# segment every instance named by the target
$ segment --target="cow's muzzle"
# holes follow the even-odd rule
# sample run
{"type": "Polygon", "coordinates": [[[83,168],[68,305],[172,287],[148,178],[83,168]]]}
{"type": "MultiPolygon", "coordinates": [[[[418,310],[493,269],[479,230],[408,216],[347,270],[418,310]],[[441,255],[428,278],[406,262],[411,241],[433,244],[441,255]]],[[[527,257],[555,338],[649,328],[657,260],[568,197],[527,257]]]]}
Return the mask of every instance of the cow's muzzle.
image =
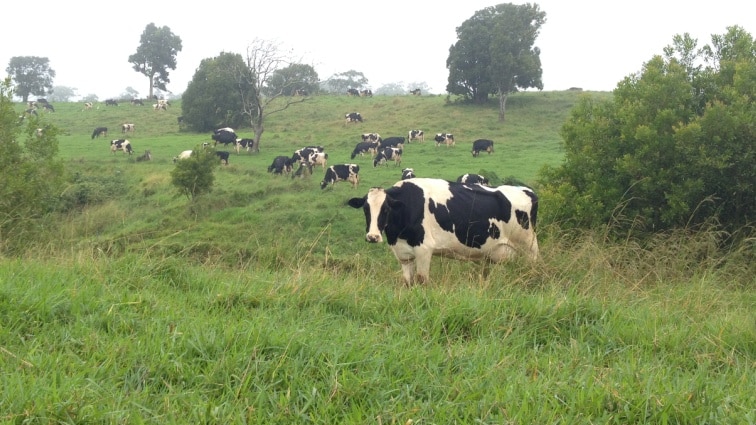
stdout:
{"type": "Polygon", "coordinates": [[[367,234],[366,237],[366,241],[370,243],[377,243],[382,242],[382,238],[381,234],[367,234]]]}

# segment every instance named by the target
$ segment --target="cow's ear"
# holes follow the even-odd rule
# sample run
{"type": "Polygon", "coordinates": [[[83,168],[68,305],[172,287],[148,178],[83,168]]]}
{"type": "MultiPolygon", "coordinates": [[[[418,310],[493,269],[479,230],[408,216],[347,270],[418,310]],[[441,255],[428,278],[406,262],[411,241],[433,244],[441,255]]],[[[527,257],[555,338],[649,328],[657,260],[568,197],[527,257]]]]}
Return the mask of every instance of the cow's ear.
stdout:
{"type": "Polygon", "coordinates": [[[361,197],[363,198],[353,198],[349,199],[348,203],[351,207],[356,208],[362,208],[365,203],[366,199],[366,197],[361,197]]]}

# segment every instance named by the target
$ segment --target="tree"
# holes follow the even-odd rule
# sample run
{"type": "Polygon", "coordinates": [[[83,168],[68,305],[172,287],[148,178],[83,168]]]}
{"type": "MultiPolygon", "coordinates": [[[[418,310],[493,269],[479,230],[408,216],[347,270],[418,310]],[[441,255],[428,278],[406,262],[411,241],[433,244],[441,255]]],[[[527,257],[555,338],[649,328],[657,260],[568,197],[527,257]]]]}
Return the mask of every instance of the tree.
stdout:
{"type": "Polygon", "coordinates": [[[321,89],[326,92],[338,94],[345,94],[348,88],[360,89],[368,85],[368,80],[363,73],[354,70],[350,70],[345,72],[335,74],[325,81],[321,83],[321,89]]]}
{"type": "Polygon", "coordinates": [[[246,70],[235,70],[237,86],[242,100],[242,113],[249,120],[254,133],[252,152],[259,152],[259,143],[264,130],[264,120],[270,115],[287,109],[293,105],[307,101],[309,97],[295,97],[287,96],[287,91],[292,86],[272,87],[271,83],[281,70],[288,68],[295,62],[281,51],[280,47],[274,43],[266,40],[256,39],[247,47],[245,62],[246,70]]]}
{"type": "Polygon", "coordinates": [[[51,125],[42,125],[37,117],[30,117],[24,126],[18,126],[18,115],[14,107],[11,81],[9,77],[0,84],[0,182],[0,253],[14,253],[22,251],[33,239],[34,232],[43,226],[45,216],[56,209],[63,179],[63,166],[56,158],[58,145],[57,141],[58,129],[51,125]],[[40,134],[36,133],[38,128],[42,128],[40,134]]]}
{"type": "Polygon", "coordinates": [[[184,118],[184,124],[189,128],[196,131],[208,131],[223,127],[230,127],[235,128],[243,124],[246,118],[243,114],[243,98],[254,98],[251,82],[252,78],[242,56],[238,54],[222,52],[219,56],[202,60],[199,66],[182,97],[182,114],[184,118]]]}
{"type": "Polygon", "coordinates": [[[191,200],[202,194],[211,192],[214,181],[214,170],[219,163],[218,158],[213,149],[204,149],[200,146],[196,146],[193,150],[192,155],[188,158],[179,160],[171,173],[172,184],[178,188],[179,192],[191,200]]]}
{"type": "Polygon", "coordinates": [[[140,44],[135,54],[130,55],[128,60],[133,66],[134,70],[149,78],[149,98],[153,97],[153,88],[167,90],[166,83],[170,83],[168,69],[175,70],[177,65],[176,56],[182,49],[182,42],[180,38],[172,33],[169,27],[165,26],[159,28],[153,23],[149,23],[140,37],[140,44]]]}
{"type": "Polygon", "coordinates": [[[24,103],[28,101],[30,95],[45,96],[52,91],[53,78],[56,74],[49,64],[49,59],[45,57],[27,56],[17,56],[10,59],[6,72],[10,75],[16,86],[15,90],[15,94],[21,97],[24,103]]]}
{"type": "Polygon", "coordinates": [[[51,91],[47,97],[47,100],[51,102],[70,102],[72,97],[77,97],[77,89],[75,88],[64,86],[54,86],[51,91]]]}
{"type": "Polygon", "coordinates": [[[545,12],[541,12],[537,4],[516,5],[509,3],[483,8],[457,28],[458,41],[450,47],[446,66],[450,70],[447,88],[449,93],[463,96],[476,103],[485,103],[490,95],[497,95],[499,100],[499,121],[505,121],[506,100],[509,94],[525,88],[543,88],[539,48],[533,46],[545,19],[545,12]]]}
{"type": "Polygon", "coordinates": [[[122,99],[138,99],[139,97],[139,92],[130,86],[127,86],[121,96],[122,99]]]}
{"type": "Polygon", "coordinates": [[[281,93],[286,96],[293,96],[298,91],[303,91],[309,94],[315,93],[319,89],[318,82],[319,82],[318,75],[312,66],[304,64],[294,63],[286,67],[279,69],[272,73],[266,87],[266,96],[281,93]]]}
{"type": "Polygon", "coordinates": [[[553,211],[555,219],[578,226],[592,227],[611,224],[619,231],[635,230],[656,231],[699,226],[714,220],[731,232],[753,224],[756,220],[756,143],[754,96],[756,85],[756,45],[753,38],[739,27],[730,27],[725,35],[712,37],[713,45],[697,49],[697,41],[687,35],[674,37],[674,44],[664,49],[665,56],[655,56],[644,65],[640,73],[631,75],[618,84],[611,101],[599,102],[585,96],[574,109],[562,130],[566,154],[564,164],[557,168],[545,168],[542,174],[544,201],[561,206],[553,211]]]}
{"type": "Polygon", "coordinates": [[[402,83],[388,83],[381,86],[375,90],[375,95],[379,95],[394,96],[407,94],[407,90],[405,88],[402,83]]]}

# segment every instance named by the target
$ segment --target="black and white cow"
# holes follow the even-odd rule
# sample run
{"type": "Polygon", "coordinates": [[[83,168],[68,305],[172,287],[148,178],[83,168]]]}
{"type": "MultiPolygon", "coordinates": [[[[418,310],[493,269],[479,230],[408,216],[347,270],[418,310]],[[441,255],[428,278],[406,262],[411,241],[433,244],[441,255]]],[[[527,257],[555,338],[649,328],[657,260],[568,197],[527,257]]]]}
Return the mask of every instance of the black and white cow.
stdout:
{"type": "Polygon", "coordinates": [[[394,161],[396,166],[401,165],[402,149],[394,147],[387,147],[382,149],[381,149],[374,159],[373,163],[375,168],[376,166],[385,164],[387,165],[388,161],[394,161]]]}
{"type": "Polygon", "coordinates": [[[440,179],[417,178],[409,180],[401,180],[388,189],[372,188],[363,198],[352,198],[347,202],[352,208],[363,208],[366,220],[366,241],[373,243],[382,242],[385,233],[388,245],[401,264],[403,281],[407,285],[428,281],[432,255],[439,255],[458,259],[499,262],[521,255],[534,260],[538,258],[538,244],[535,232],[538,204],[537,196],[530,188],[518,186],[501,186],[493,188],[477,185],[465,185],[440,179]]]}
{"type": "Polygon", "coordinates": [[[178,155],[173,158],[173,161],[174,163],[180,160],[182,160],[190,158],[193,152],[192,150],[186,150],[184,151],[183,151],[178,155]]]}
{"type": "Polygon", "coordinates": [[[489,181],[486,177],[479,174],[464,174],[457,178],[456,182],[466,184],[481,184],[489,187],[489,181]]]}
{"type": "Polygon", "coordinates": [[[379,142],[382,140],[379,133],[364,133],[360,135],[363,142],[379,142]]]}
{"type": "Polygon", "coordinates": [[[93,103],[91,102],[85,102],[82,110],[91,110],[93,106],[93,103]]]}
{"type": "Polygon", "coordinates": [[[118,106],[118,102],[114,99],[106,99],[104,103],[105,103],[106,106],[118,106]]]}
{"type": "Polygon", "coordinates": [[[314,166],[321,165],[324,170],[326,167],[328,158],[328,154],[324,152],[312,152],[307,159],[307,163],[310,168],[314,166]]]}
{"type": "Polygon", "coordinates": [[[473,142],[472,153],[472,157],[477,157],[482,152],[488,152],[488,154],[494,153],[493,141],[486,139],[478,139],[473,142]]]}
{"type": "Polygon", "coordinates": [[[354,189],[359,185],[359,165],[355,164],[337,164],[331,166],[326,170],[324,178],[320,183],[321,189],[325,189],[330,184],[332,188],[336,182],[343,181],[351,182],[354,189]]]}
{"type": "Polygon", "coordinates": [[[137,106],[144,106],[144,104],[142,100],[140,99],[133,99],[130,101],[132,105],[137,106]]]}
{"type": "Polygon", "coordinates": [[[347,91],[347,95],[350,96],[359,96],[360,94],[359,90],[354,88],[348,88],[347,91]]]}
{"type": "Polygon", "coordinates": [[[292,176],[292,178],[304,175],[303,174],[306,169],[312,175],[312,166],[313,164],[309,161],[314,153],[324,153],[324,146],[307,146],[299,149],[294,152],[291,158],[292,164],[300,163],[299,167],[296,172],[292,176]]]}
{"type": "Polygon", "coordinates": [[[131,123],[125,123],[121,125],[122,129],[122,133],[126,133],[129,132],[133,133],[135,130],[135,124],[131,123]]]}
{"type": "Polygon", "coordinates": [[[354,159],[358,155],[362,156],[367,153],[371,153],[371,157],[377,151],[378,147],[378,142],[359,142],[355,147],[351,155],[351,159],[354,159]]]}
{"type": "Polygon", "coordinates": [[[346,123],[355,122],[363,122],[363,118],[359,112],[353,112],[345,114],[346,123]]]}
{"type": "Polygon", "coordinates": [[[411,178],[415,178],[416,176],[414,172],[413,168],[404,168],[402,171],[401,178],[402,180],[406,180],[411,178]]]}
{"type": "Polygon", "coordinates": [[[424,141],[424,134],[423,130],[409,130],[408,134],[408,138],[407,140],[409,144],[412,140],[417,140],[421,142],[424,141]]]}
{"type": "Polygon", "coordinates": [[[46,102],[42,104],[45,111],[55,112],[55,110],[52,104],[46,102]]]}
{"type": "Polygon", "coordinates": [[[395,136],[394,137],[390,137],[381,140],[379,146],[380,148],[393,147],[397,148],[402,149],[405,142],[405,137],[395,136]]]}
{"type": "Polygon", "coordinates": [[[114,153],[120,150],[131,155],[133,152],[133,150],[129,140],[123,139],[118,139],[114,140],[111,140],[111,152],[114,153]]]}
{"type": "Polygon", "coordinates": [[[93,139],[97,137],[103,136],[107,136],[108,131],[107,127],[96,127],[93,132],[91,138],[93,139]]]}
{"type": "Polygon", "coordinates": [[[372,90],[370,89],[363,89],[365,90],[360,90],[359,95],[362,97],[372,97],[373,95],[372,90]]]}
{"type": "Polygon", "coordinates": [[[437,148],[440,144],[444,144],[448,147],[449,146],[454,146],[455,142],[453,134],[447,133],[437,133],[434,138],[435,144],[437,148]]]}
{"type": "Polygon", "coordinates": [[[232,128],[228,127],[224,127],[215,130],[211,138],[216,146],[219,142],[225,146],[229,144],[235,144],[238,138],[236,134],[232,128]]]}
{"type": "Polygon", "coordinates": [[[287,175],[291,173],[293,168],[293,163],[290,157],[286,156],[276,156],[271,164],[267,169],[269,173],[278,174],[283,174],[287,175]]]}
{"type": "Polygon", "coordinates": [[[245,149],[248,152],[250,152],[252,148],[254,143],[254,139],[244,138],[239,138],[241,139],[236,139],[235,146],[236,153],[239,154],[241,149],[245,149]]]}
{"type": "Polygon", "coordinates": [[[230,153],[227,151],[215,151],[214,153],[218,156],[222,164],[227,165],[229,164],[229,157],[230,153]]]}
{"type": "Polygon", "coordinates": [[[419,88],[417,88],[412,90],[411,89],[410,94],[417,96],[420,96],[421,94],[421,89],[419,88]]]}

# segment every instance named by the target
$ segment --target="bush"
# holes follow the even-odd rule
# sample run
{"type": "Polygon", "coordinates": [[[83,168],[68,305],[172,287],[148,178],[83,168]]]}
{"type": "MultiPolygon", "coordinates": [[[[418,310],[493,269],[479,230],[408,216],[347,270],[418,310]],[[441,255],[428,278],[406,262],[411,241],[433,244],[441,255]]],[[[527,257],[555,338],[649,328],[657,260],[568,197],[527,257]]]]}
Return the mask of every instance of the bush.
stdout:
{"type": "Polygon", "coordinates": [[[212,149],[206,149],[197,145],[189,158],[178,160],[175,168],[171,172],[172,184],[178,188],[180,193],[186,196],[191,200],[202,194],[211,192],[214,181],[214,176],[213,171],[219,162],[217,157],[212,149]]]}

